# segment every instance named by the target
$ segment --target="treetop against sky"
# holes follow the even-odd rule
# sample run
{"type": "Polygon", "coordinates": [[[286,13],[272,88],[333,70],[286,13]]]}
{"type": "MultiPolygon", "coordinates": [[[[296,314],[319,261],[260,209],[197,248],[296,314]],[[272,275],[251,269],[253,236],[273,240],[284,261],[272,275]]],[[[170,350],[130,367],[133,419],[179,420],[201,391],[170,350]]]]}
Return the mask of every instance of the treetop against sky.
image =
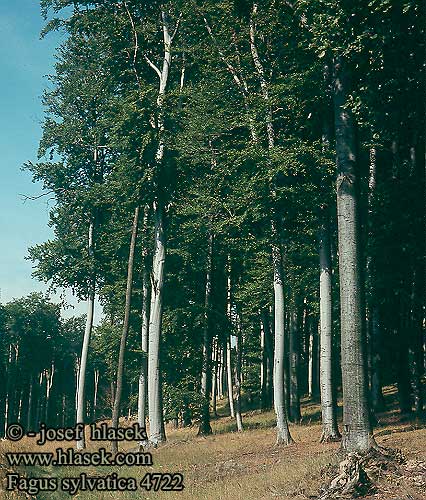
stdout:
{"type": "Polygon", "coordinates": [[[41,133],[42,111],[41,95],[48,82],[46,76],[53,72],[54,50],[61,38],[61,33],[52,33],[40,40],[40,33],[43,27],[43,21],[40,11],[39,3],[33,0],[20,0],[16,2],[0,2],[0,63],[2,70],[2,77],[0,81],[0,100],[2,112],[0,116],[0,147],[1,151],[0,166],[1,177],[0,188],[0,231],[3,236],[0,254],[0,278],[1,300],[4,303],[15,297],[20,297],[32,291],[45,289],[46,286],[31,278],[32,264],[25,259],[28,247],[46,240],[53,234],[47,224],[48,220],[49,204],[53,202],[46,196],[36,200],[25,200],[23,195],[36,196],[41,194],[41,185],[32,183],[30,173],[21,171],[21,166],[29,160],[35,161],[41,133]]]}

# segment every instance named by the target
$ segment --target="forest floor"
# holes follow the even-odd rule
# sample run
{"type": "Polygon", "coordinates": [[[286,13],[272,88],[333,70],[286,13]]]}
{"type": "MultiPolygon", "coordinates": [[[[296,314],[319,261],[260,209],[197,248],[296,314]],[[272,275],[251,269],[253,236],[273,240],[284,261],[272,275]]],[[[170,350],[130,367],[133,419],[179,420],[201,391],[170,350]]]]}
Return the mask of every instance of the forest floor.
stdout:
{"type": "MultiPolygon", "coordinates": [[[[304,400],[302,407],[302,423],[290,426],[295,443],[287,447],[275,447],[274,412],[246,411],[243,416],[245,430],[241,433],[235,432],[235,424],[228,416],[220,416],[212,421],[213,435],[206,437],[197,437],[197,427],[178,429],[167,429],[168,442],[157,449],[152,450],[154,467],[101,467],[21,468],[20,473],[40,477],[77,477],[83,472],[93,477],[118,472],[120,476],[135,477],[140,481],[147,472],[183,473],[185,488],[183,492],[81,492],[72,498],[80,500],[123,500],[156,498],[190,500],[267,500],[277,498],[293,500],[304,500],[317,498],[321,487],[335,475],[339,461],[339,443],[320,444],[321,427],[319,405],[304,400]]],[[[376,490],[367,496],[361,497],[367,500],[426,500],[426,427],[398,413],[394,403],[394,390],[388,387],[386,394],[388,411],[378,415],[378,422],[374,432],[379,445],[402,450],[406,462],[390,475],[386,472],[375,478],[376,490]]],[[[53,451],[62,444],[55,441],[42,447],[36,446],[35,439],[24,438],[20,443],[0,442],[0,454],[1,472],[3,479],[7,471],[5,452],[53,451]]],[[[10,500],[21,498],[44,500],[61,500],[70,498],[69,494],[62,491],[40,493],[35,496],[6,493],[3,486],[0,499],[10,500]]],[[[88,448],[94,452],[100,445],[90,441],[88,448]]],[[[223,413],[227,410],[221,407],[219,413],[223,413]]]]}

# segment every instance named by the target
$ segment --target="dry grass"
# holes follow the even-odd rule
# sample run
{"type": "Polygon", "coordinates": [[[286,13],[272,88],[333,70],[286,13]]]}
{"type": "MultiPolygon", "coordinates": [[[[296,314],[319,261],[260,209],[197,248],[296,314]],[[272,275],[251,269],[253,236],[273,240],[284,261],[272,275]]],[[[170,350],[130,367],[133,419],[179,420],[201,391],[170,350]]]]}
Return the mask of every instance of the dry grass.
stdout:
{"type": "MultiPolygon", "coordinates": [[[[82,472],[92,475],[105,475],[118,471],[120,476],[134,476],[140,480],[147,471],[164,472],[182,472],[185,478],[185,490],[179,493],[165,492],[153,493],[81,492],[73,498],[81,500],[120,500],[160,498],[187,500],[191,499],[200,500],[264,500],[278,498],[297,500],[306,500],[317,495],[321,484],[327,479],[337,461],[338,444],[319,444],[321,428],[318,418],[319,406],[305,402],[303,406],[303,420],[301,425],[291,425],[291,431],[296,443],[288,447],[275,447],[274,412],[248,412],[244,415],[245,431],[241,433],[233,432],[234,424],[229,417],[221,417],[213,421],[214,434],[206,438],[196,436],[196,428],[168,430],[168,443],[153,451],[154,467],[91,468],[73,467],[26,471],[35,476],[45,475],[78,476],[82,472]]],[[[372,498],[380,500],[426,500],[426,488],[421,484],[422,470],[415,466],[426,461],[426,429],[416,430],[412,423],[401,420],[396,412],[392,410],[380,416],[377,441],[382,445],[401,448],[412,466],[402,470],[399,478],[381,477],[379,493],[372,498]]],[[[5,441],[0,444],[1,455],[8,451],[54,451],[59,443],[51,443],[40,448],[36,446],[34,440],[25,439],[14,445],[5,441]]],[[[41,493],[36,500],[62,500],[71,497],[65,492],[41,493]]],[[[6,500],[19,497],[0,491],[0,498],[6,500]]],[[[88,450],[94,450],[99,446],[91,441],[88,450]]]]}

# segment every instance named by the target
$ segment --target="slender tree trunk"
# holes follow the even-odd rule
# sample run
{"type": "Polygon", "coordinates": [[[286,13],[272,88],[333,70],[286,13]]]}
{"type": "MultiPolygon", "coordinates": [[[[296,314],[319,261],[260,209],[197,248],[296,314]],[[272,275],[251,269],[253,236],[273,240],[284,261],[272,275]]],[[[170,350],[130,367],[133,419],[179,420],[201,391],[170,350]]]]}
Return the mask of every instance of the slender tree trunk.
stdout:
{"type": "Polygon", "coordinates": [[[243,426],[241,410],[241,375],[242,353],[242,323],[241,316],[239,313],[238,318],[236,342],[236,352],[235,375],[235,415],[236,419],[237,431],[241,432],[243,430],[243,426]]]}
{"type": "Polygon", "coordinates": [[[98,394],[99,380],[99,376],[100,374],[98,369],[94,369],[94,390],[93,409],[93,421],[96,421],[97,415],[97,406],[98,394]]]}
{"type": "MultiPolygon", "coordinates": [[[[86,377],[88,353],[91,335],[93,327],[95,292],[95,279],[92,277],[89,284],[87,302],[87,312],[85,330],[83,340],[82,351],[79,366],[77,396],[77,411],[76,424],[84,424],[85,416],[85,393],[86,377]]],[[[88,248],[88,252],[89,256],[93,256],[94,250],[94,242],[93,240],[94,224],[91,220],[89,225],[88,248]]],[[[87,448],[86,447],[84,431],[82,434],[82,439],[77,441],[76,446],[79,450],[87,448]]]]}
{"type": "MultiPolygon", "coordinates": [[[[115,380],[111,380],[110,384],[111,402],[111,412],[113,409],[115,398],[115,380]]],[[[115,377],[115,373],[114,372],[113,377],[115,377]]]]}
{"type": "MultiPolygon", "coordinates": [[[[384,399],[382,391],[382,364],[381,360],[382,338],[381,332],[382,326],[380,320],[380,312],[377,300],[378,292],[376,282],[377,281],[375,259],[373,255],[367,256],[367,271],[370,281],[371,291],[368,303],[369,315],[368,335],[369,345],[370,391],[370,395],[372,407],[375,412],[381,412],[384,408],[384,399]]],[[[370,151],[368,194],[368,214],[369,238],[374,237],[376,230],[374,220],[375,215],[373,206],[375,198],[377,179],[377,152],[376,148],[371,148],[370,151]]]]}
{"type": "Polygon", "coordinates": [[[337,200],[341,317],[341,349],[344,416],[344,429],[342,447],[347,452],[365,452],[375,445],[370,426],[365,356],[365,342],[363,336],[362,285],[360,263],[358,205],[358,196],[355,133],[355,125],[351,111],[345,107],[348,101],[350,83],[348,70],[342,57],[336,57],[334,69],[334,99],[337,166],[337,200]]]}
{"type": "MultiPolygon", "coordinates": [[[[228,397],[228,401],[230,409],[230,416],[235,419],[235,412],[234,401],[233,388],[232,365],[232,355],[231,334],[230,330],[226,343],[226,366],[228,397]]],[[[227,289],[227,315],[230,328],[232,329],[232,310],[231,281],[231,276],[230,257],[228,254],[228,266],[227,289]]]]}
{"type": "Polygon", "coordinates": [[[333,370],[333,354],[332,307],[332,279],[331,256],[330,231],[328,214],[323,213],[319,234],[319,252],[320,274],[320,381],[322,424],[322,431],[321,442],[327,442],[337,440],[341,437],[338,429],[337,420],[333,370]]]}
{"type": "Polygon", "coordinates": [[[61,407],[62,412],[61,419],[61,424],[64,429],[66,426],[66,396],[67,395],[63,394],[62,399],[62,409],[61,407]]]}
{"type": "Polygon", "coordinates": [[[164,232],[164,222],[163,207],[157,202],[154,207],[155,235],[155,246],[153,256],[152,275],[151,298],[149,328],[148,351],[148,397],[149,419],[149,442],[155,447],[165,440],[162,423],[163,419],[163,414],[161,402],[161,393],[160,362],[159,356],[163,302],[164,272],[166,249],[166,242],[164,232]]]}
{"type": "Polygon", "coordinates": [[[318,401],[320,394],[319,369],[319,342],[320,334],[318,322],[314,316],[308,315],[306,319],[307,321],[306,327],[309,341],[308,368],[308,392],[309,398],[313,401],[318,401]]]}
{"type": "Polygon", "coordinates": [[[212,233],[209,237],[206,270],[205,300],[204,311],[203,345],[202,360],[202,366],[201,387],[202,395],[204,399],[201,418],[198,435],[208,435],[212,433],[210,421],[210,405],[211,383],[211,364],[212,342],[210,328],[210,315],[211,301],[212,279],[213,240],[212,233]]]}
{"type": "MultiPolygon", "coordinates": [[[[141,315],[142,319],[141,336],[141,347],[143,359],[142,360],[138,386],[138,420],[139,426],[145,428],[146,426],[146,409],[148,374],[148,355],[149,301],[149,282],[148,259],[148,249],[146,243],[147,231],[149,212],[149,206],[146,206],[144,211],[143,230],[143,257],[142,286],[142,310],[141,315]]],[[[142,441],[138,444],[141,446],[146,446],[146,442],[142,441]]]]}
{"type": "MultiPolygon", "coordinates": [[[[164,202],[160,185],[154,207],[155,238],[153,258],[150,317],[149,326],[148,357],[148,397],[149,419],[149,443],[155,447],[166,439],[164,428],[161,392],[161,381],[159,356],[163,306],[164,267],[166,254],[166,239],[164,231],[164,202]]],[[[161,10],[161,17],[163,32],[163,44],[164,52],[162,69],[157,68],[152,62],[148,60],[149,64],[159,76],[159,84],[157,100],[157,122],[158,144],[155,159],[159,171],[161,171],[164,158],[166,145],[165,128],[165,114],[164,101],[168,84],[172,58],[171,49],[174,37],[178,28],[178,24],[172,36],[169,31],[169,25],[166,12],[161,10]]]]}
{"type": "Polygon", "coordinates": [[[299,353],[299,328],[297,314],[297,308],[296,304],[292,304],[290,312],[289,331],[289,382],[290,390],[289,394],[290,398],[289,416],[291,422],[297,423],[301,421],[299,384],[299,362],[300,358],[299,353]]]}
{"type": "Polygon", "coordinates": [[[309,328],[308,331],[308,348],[307,346],[308,352],[308,396],[310,400],[313,400],[314,374],[314,365],[315,353],[314,351],[315,347],[314,343],[315,339],[313,328],[309,328]]]}
{"type": "Polygon", "coordinates": [[[45,418],[45,423],[49,422],[49,421],[50,399],[54,376],[55,370],[55,366],[53,361],[50,369],[51,370],[46,372],[46,397],[45,418]]]}
{"type": "MultiPolygon", "coordinates": [[[[277,421],[277,444],[289,444],[293,441],[289,432],[285,399],[285,385],[284,381],[285,367],[285,334],[284,311],[284,297],[282,263],[282,253],[279,241],[279,237],[275,222],[272,220],[272,236],[273,240],[272,251],[274,280],[273,284],[274,292],[274,311],[275,333],[274,368],[274,405],[277,421]]],[[[274,135],[272,107],[270,101],[268,86],[263,66],[258,53],[256,42],[256,18],[258,14],[258,7],[257,3],[253,3],[252,12],[250,18],[250,45],[251,53],[254,65],[261,88],[262,96],[266,103],[268,111],[266,122],[266,129],[268,141],[268,148],[273,149],[275,140],[274,135]]],[[[253,133],[251,133],[255,142],[257,141],[253,133]]]]}
{"type": "MultiPolygon", "coordinates": [[[[424,418],[424,407],[426,396],[424,385],[422,382],[425,376],[424,348],[426,319],[424,315],[426,311],[425,295],[426,289],[426,249],[423,232],[425,228],[426,214],[426,206],[424,203],[420,219],[416,224],[415,237],[418,250],[417,258],[414,265],[413,274],[411,305],[412,311],[412,372],[412,384],[414,400],[414,409],[417,418],[424,418]]],[[[410,158],[411,170],[410,175],[415,183],[423,183],[422,195],[424,194],[426,186],[426,180],[424,166],[417,159],[416,137],[413,137],[413,144],[410,149],[410,158]]]]}
{"type": "MultiPolygon", "coordinates": [[[[120,346],[117,370],[116,389],[112,417],[112,427],[116,429],[119,425],[120,410],[123,386],[124,362],[127,338],[129,330],[130,322],[131,305],[133,282],[134,258],[138,230],[139,216],[139,207],[136,207],[132,226],[131,239],[129,253],[125,304],[125,310],[122,333],[120,341],[120,346]]],[[[112,453],[118,453],[118,441],[112,441],[112,453]]]]}
{"type": "MultiPolygon", "coordinates": [[[[274,389],[274,405],[277,423],[277,445],[287,445],[293,442],[288,426],[286,402],[285,399],[285,382],[284,378],[285,364],[285,325],[284,302],[284,291],[282,275],[282,256],[280,246],[274,245],[272,254],[274,270],[274,302],[275,338],[274,361],[273,383],[274,389]]],[[[273,234],[274,240],[277,234],[273,234]]],[[[273,228],[273,233],[277,232],[273,228]]]]}
{"type": "Polygon", "coordinates": [[[220,343],[218,338],[218,363],[219,361],[218,370],[217,382],[218,390],[218,398],[221,399],[223,398],[224,390],[224,358],[223,347],[222,343],[220,343]]]}
{"type": "Polygon", "coordinates": [[[27,423],[27,431],[31,431],[32,429],[32,421],[33,393],[33,374],[31,374],[30,377],[29,385],[28,400],[27,423]]]}
{"type": "Polygon", "coordinates": [[[213,349],[212,353],[213,357],[213,363],[212,386],[212,406],[213,414],[216,418],[217,414],[217,408],[218,386],[218,374],[219,352],[219,343],[217,339],[213,343],[213,349]]]}
{"type": "Polygon", "coordinates": [[[230,409],[230,417],[235,418],[234,395],[233,394],[232,363],[232,357],[231,336],[227,340],[226,351],[227,361],[226,366],[228,397],[228,402],[230,409]]]}
{"type": "MultiPolygon", "coordinates": [[[[18,407],[17,422],[21,422],[22,403],[23,401],[23,388],[21,388],[20,394],[18,400],[18,407]]],[[[47,423],[47,420],[46,421],[47,423]]]]}

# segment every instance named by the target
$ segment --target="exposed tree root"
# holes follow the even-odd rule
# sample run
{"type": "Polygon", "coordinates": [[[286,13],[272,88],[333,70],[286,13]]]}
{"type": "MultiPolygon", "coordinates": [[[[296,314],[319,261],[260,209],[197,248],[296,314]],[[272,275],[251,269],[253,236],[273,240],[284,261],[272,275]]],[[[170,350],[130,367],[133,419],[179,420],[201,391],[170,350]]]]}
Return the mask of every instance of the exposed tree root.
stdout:
{"type": "Polygon", "coordinates": [[[384,474],[400,475],[399,470],[399,465],[403,463],[404,459],[400,450],[395,450],[389,449],[376,445],[367,454],[349,453],[339,465],[339,472],[323,490],[317,500],[326,500],[350,498],[356,498],[372,493],[376,490],[375,481],[377,478],[384,474]]]}
{"type": "Polygon", "coordinates": [[[337,442],[341,441],[341,437],[340,433],[327,433],[323,432],[320,439],[320,443],[326,443],[337,442]]]}

